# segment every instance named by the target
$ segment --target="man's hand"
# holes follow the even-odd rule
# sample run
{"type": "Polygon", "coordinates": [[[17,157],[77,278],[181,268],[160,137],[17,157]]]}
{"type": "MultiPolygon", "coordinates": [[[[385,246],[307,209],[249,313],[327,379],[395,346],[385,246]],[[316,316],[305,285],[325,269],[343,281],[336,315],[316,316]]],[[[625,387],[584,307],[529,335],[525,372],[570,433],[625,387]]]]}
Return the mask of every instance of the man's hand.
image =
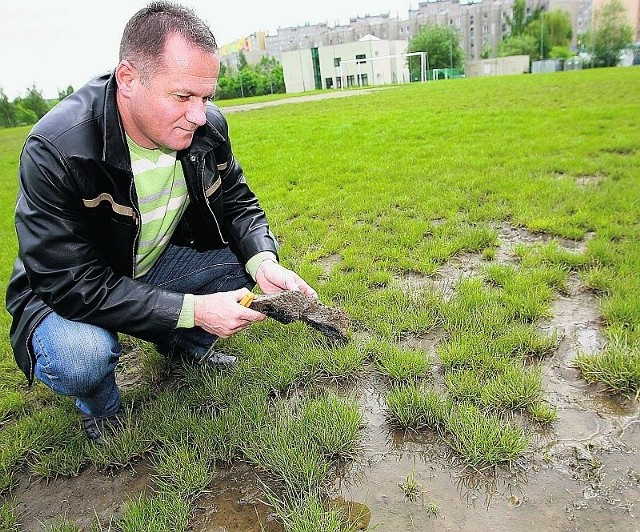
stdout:
{"type": "Polygon", "coordinates": [[[233,334],[240,331],[256,321],[261,321],[265,319],[265,315],[240,305],[239,301],[249,292],[245,287],[239,290],[228,292],[221,292],[208,295],[195,295],[195,325],[200,327],[206,331],[221,338],[227,338],[233,334]]]}
{"type": "Polygon", "coordinates": [[[262,262],[256,273],[256,281],[261,290],[266,294],[276,293],[285,290],[300,291],[308,296],[317,297],[316,291],[307,284],[299,275],[292,271],[271,260],[267,260],[262,262]]]}

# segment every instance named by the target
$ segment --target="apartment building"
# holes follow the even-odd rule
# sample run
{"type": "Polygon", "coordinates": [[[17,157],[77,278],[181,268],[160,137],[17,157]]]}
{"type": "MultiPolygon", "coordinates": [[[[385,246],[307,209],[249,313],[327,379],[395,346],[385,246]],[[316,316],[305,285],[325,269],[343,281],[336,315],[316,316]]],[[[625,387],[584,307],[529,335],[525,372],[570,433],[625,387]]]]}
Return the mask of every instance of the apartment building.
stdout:
{"type": "MultiPolygon", "coordinates": [[[[455,27],[460,34],[462,46],[466,57],[471,60],[479,58],[483,51],[488,51],[490,55],[495,55],[500,41],[511,31],[508,22],[513,13],[513,0],[432,0],[419,2],[417,9],[409,9],[407,20],[388,14],[352,18],[347,25],[330,26],[326,23],[283,28],[279,28],[274,36],[265,36],[266,48],[270,54],[279,58],[282,52],[300,49],[309,49],[358,41],[366,35],[372,35],[383,40],[403,40],[408,41],[418,32],[420,27],[426,24],[450,25],[455,27]]],[[[591,2],[599,0],[526,0],[526,10],[529,15],[540,5],[546,10],[562,9],[568,13],[572,22],[573,32],[572,44],[576,46],[578,36],[587,31],[591,18],[591,2]]],[[[628,2],[638,2],[638,0],[624,0],[628,2]]]]}
{"type": "MultiPolygon", "coordinates": [[[[485,57],[496,57],[499,44],[510,31],[509,21],[513,15],[514,0],[429,0],[418,3],[417,8],[408,10],[408,18],[404,19],[389,13],[371,16],[351,18],[348,24],[331,26],[326,22],[278,29],[275,35],[253,35],[241,43],[254,54],[259,50],[260,54],[274,56],[282,63],[288,92],[333,87],[346,83],[362,84],[357,72],[349,81],[338,75],[333,62],[337,58],[354,63],[358,56],[361,60],[374,58],[372,42],[375,42],[377,56],[394,55],[406,50],[408,43],[424,24],[448,25],[457,29],[466,60],[473,61],[485,57]],[[342,51],[336,52],[335,47],[340,47],[342,51]],[[383,52],[385,45],[389,50],[383,52]]],[[[546,11],[563,10],[569,14],[573,30],[572,45],[576,47],[579,36],[588,30],[592,14],[592,2],[605,0],[526,0],[526,13],[531,15],[537,7],[543,7],[546,11]]],[[[401,80],[408,74],[392,62],[388,72],[371,72],[367,81],[373,84],[378,76],[401,80]]],[[[237,61],[237,54],[222,57],[226,64],[232,67],[237,61]]],[[[640,0],[623,0],[636,3],[640,0]]]]}

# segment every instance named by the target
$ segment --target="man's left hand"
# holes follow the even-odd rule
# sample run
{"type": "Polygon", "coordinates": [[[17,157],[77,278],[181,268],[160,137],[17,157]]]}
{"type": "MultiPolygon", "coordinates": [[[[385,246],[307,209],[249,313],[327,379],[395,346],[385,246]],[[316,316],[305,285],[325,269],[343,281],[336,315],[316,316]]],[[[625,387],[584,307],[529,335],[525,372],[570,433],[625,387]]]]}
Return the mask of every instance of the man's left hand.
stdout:
{"type": "Polygon", "coordinates": [[[307,284],[299,275],[292,271],[271,260],[267,260],[262,262],[256,273],[256,281],[261,290],[266,294],[276,293],[285,290],[300,291],[306,295],[312,297],[317,297],[316,291],[307,284]]]}

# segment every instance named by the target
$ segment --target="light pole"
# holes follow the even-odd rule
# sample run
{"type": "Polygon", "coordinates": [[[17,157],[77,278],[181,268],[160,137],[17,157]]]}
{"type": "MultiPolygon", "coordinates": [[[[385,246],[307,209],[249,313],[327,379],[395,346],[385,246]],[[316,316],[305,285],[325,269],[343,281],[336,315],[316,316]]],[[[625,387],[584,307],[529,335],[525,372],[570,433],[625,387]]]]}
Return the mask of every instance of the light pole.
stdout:
{"type": "Polygon", "coordinates": [[[544,12],[542,8],[541,10],[541,23],[540,44],[540,60],[544,60],[543,45],[543,41],[544,35],[543,31],[544,27],[544,12]]]}
{"type": "Polygon", "coordinates": [[[450,75],[453,75],[453,51],[452,53],[453,47],[453,33],[451,33],[450,38],[450,75]]]}

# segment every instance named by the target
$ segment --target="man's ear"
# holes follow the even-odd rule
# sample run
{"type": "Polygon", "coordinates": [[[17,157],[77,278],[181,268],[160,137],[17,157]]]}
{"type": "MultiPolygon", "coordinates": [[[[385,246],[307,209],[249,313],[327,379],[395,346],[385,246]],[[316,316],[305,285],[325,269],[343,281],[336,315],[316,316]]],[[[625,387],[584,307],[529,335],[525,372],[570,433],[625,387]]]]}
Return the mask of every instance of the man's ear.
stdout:
{"type": "Polygon", "coordinates": [[[116,68],[115,76],[118,87],[118,91],[124,96],[130,96],[132,89],[132,84],[136,82],[139,78],[139,74],[134,65],[127,60],[122,60],[116,68]]]}

